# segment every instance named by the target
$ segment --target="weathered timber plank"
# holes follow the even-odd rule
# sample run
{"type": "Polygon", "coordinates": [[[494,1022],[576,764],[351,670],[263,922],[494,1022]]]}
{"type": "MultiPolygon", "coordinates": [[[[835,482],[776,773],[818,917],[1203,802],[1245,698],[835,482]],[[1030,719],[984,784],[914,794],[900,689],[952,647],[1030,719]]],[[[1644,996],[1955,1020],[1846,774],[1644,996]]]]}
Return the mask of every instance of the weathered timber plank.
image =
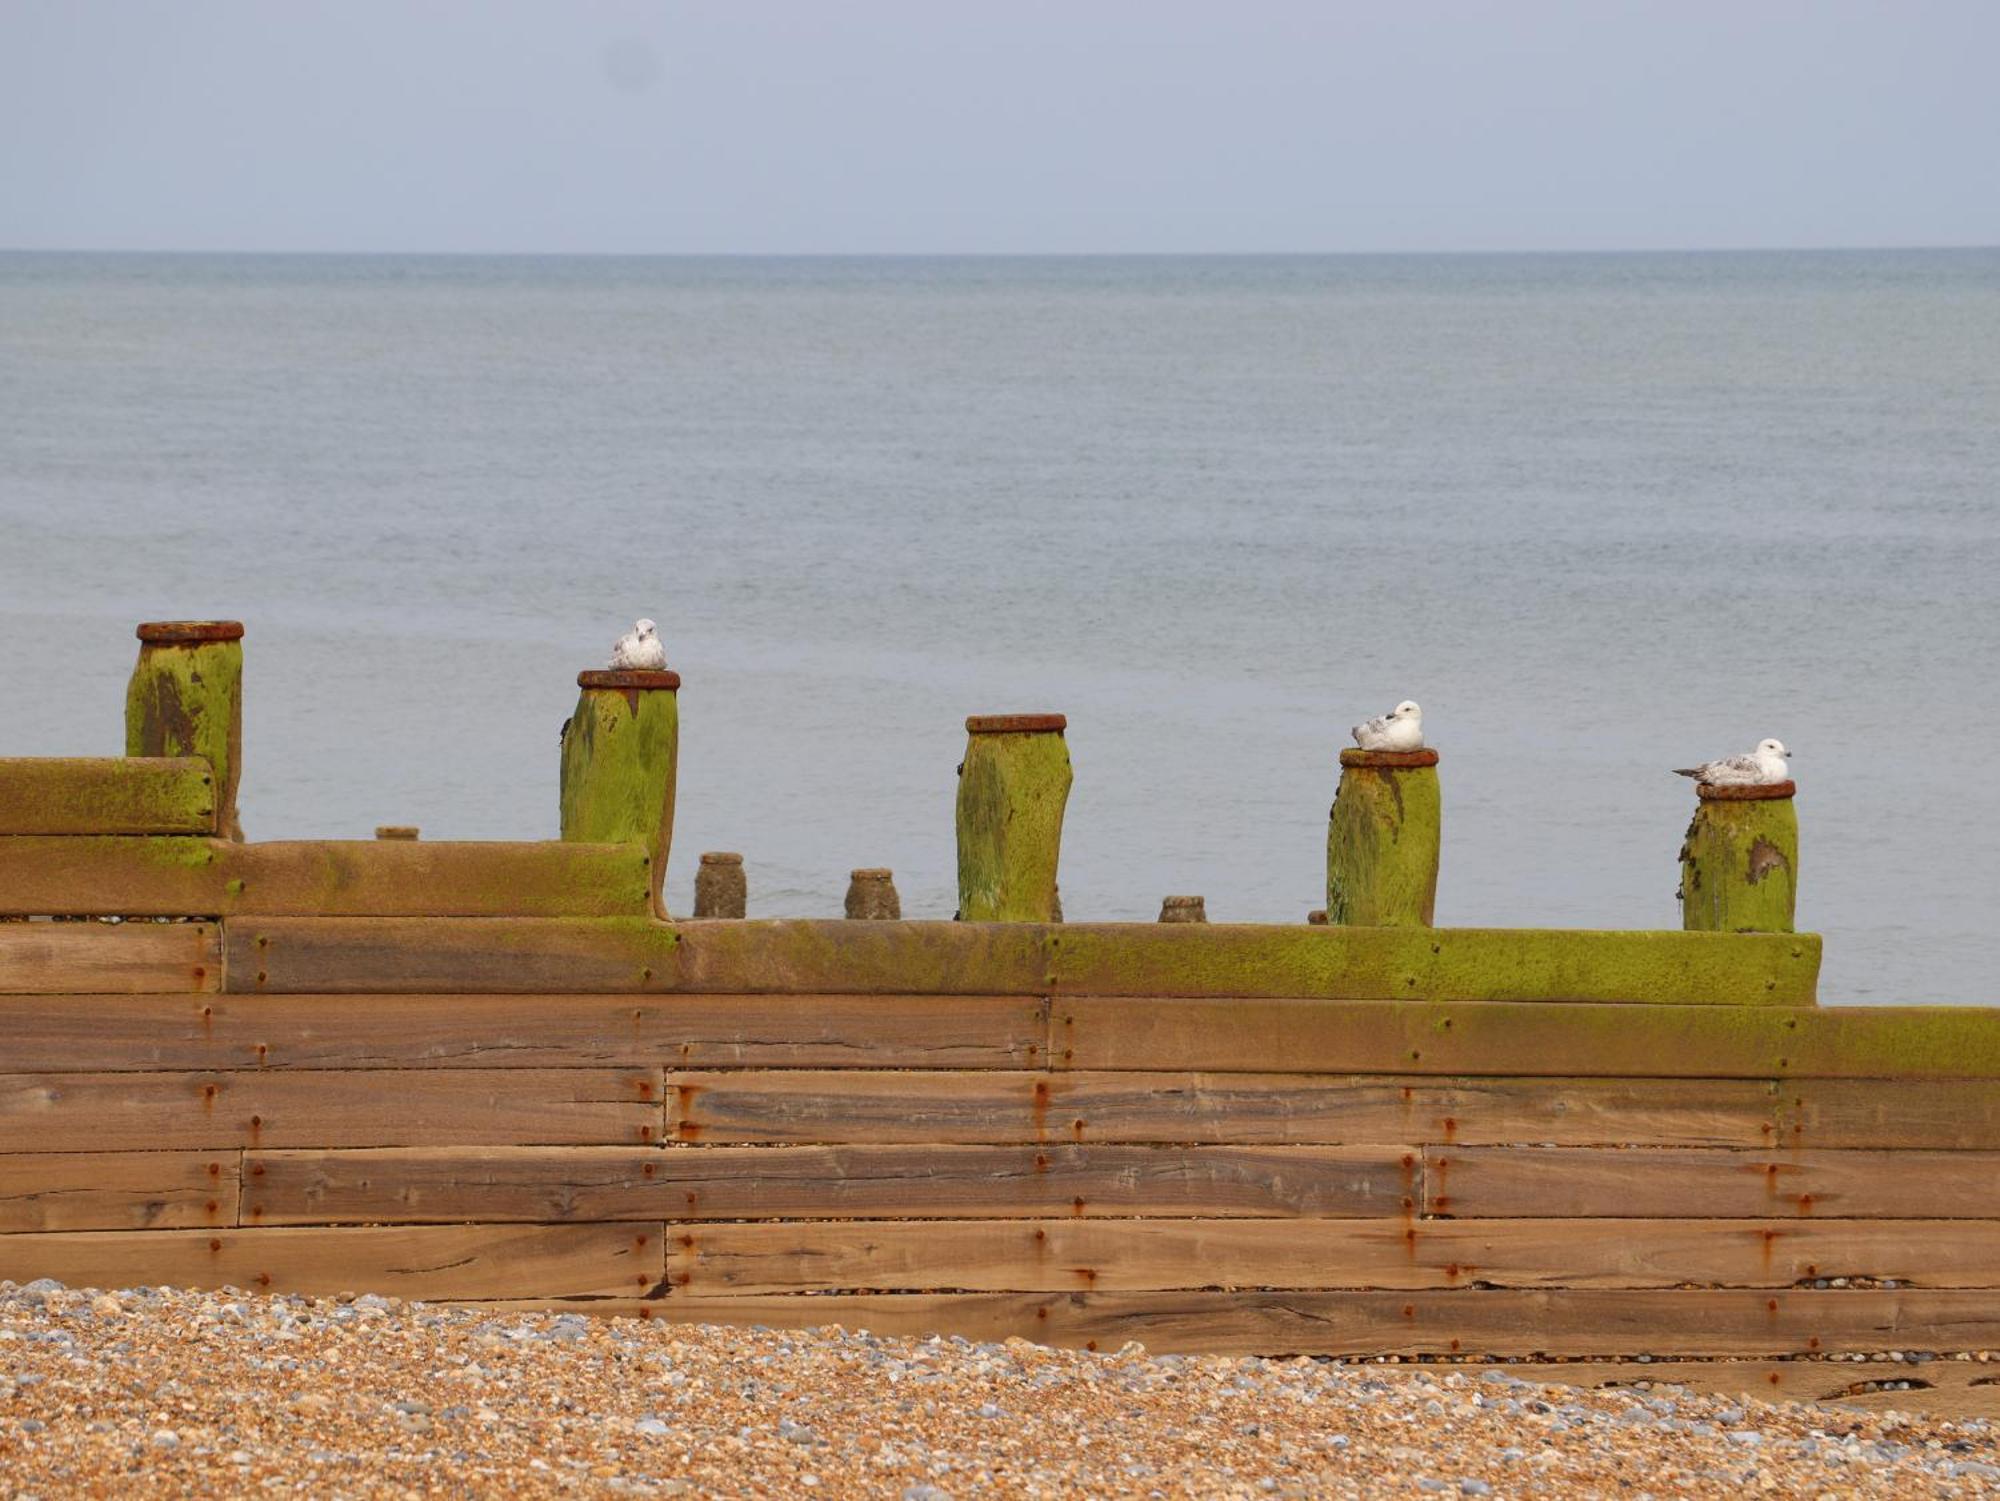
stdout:
{"type": "Polygon", "coordinates": [[[239,1153],[232,1151],[209,1153],[147,1151],[16,1154],[0,1156],[0,1232],[169,1229],[234,1225],[237,1221],[239,1153]]]}
{"type": "Polygon", "coordinates": [[[542,1067],[678,1064],[767,1067],[868,1065],[965,1069],[1027,1069],[1041,1063],[1046,1027],[1044,1003],[1027,996],[664,996],[636,1000],[600,995],[500,995],[177,996],[167,997],[0,995],[0,1060],[22,1072],[98,1072],[132,1069],[542,1067]]]}
{"type": "Polygon", "coordinates": [[[1161,1149],[1142,1147],[819,1146],[675,1149],[646,1152],[512,1148],[251,1153],[245,1171],[244,1220],[264,1224],[435,1220],[664,1219],[1098,1216],[1390,1216],[1403,1214],[1417,1193],[1414,1151],[1394,1148],[1204,1147],[1161,1149]]]}
{"type": "Polygon", "coordinates": [[[1781,1126],[1779,1141],[1788,1146],[1842,1148],[2000,1149],[2000,1079],[1944,1080],[1855,1079],[1786,1081],[1780,1090],[1781,1126]]]}
{"type": "Polygon", "coordinates": [[[1464,1217],[1825,1217],[1975,1219],[2000,1218],[2000,1154],[1978,1152],[1777,1150],[1565,1148],[1425,1148],[1425,1212],[1464,1217]]]}
{"type": "Polygon", "coordinates": [[[1520,1380],[1587,1388],[1605,1388],[1678,1386],[1701,1393],[1748,1397],[1770,1402],[1814,1402],[1858,1409],[1918,1412],[1937,1417],[2000,1417],[2000,1376],[1991,1365],[1947,1359],[1913,1364],[1862,1364],[1808,1359],[1777,1361],[1710,1360],[1702,1361],[1519,1363],[1505,1366],[1505,1373],[1520,1380]],[[1915,1382],[1915,1390],[1900,1391],[1872,1389],[1893,1381],[1915,1382]]]}
{"type": "Polygon", "coordinates": [[[1821,945],[1817,935],[1696,934],[1661,931],[1385,928],[1282,925],[1074,924],[1050,930],[1059,995],[1305,997],[1381,999],[1643,1002],[1740,1006],[1800,1006],[1814,1003],[1821,945]]]}
{"type": "Polygon", "coordinates": [[[690,1295],[827,1291],[1143,1291],[1210,1288],[1439,1290],[1468,1287],[1789,1288],[1800,1281],[1834,1274],[1906,1279],[1928,1287],[2000,1287],[2000,1224],[1978,1221],[1570,1221],[1051,1220],[752,1223],[669,1226],[669,1285],[690,1295]]]}
{"type": "Polygon", "coordinates": [[[1252,1144],[1370,1142],[1769,1145],[1781,1138],[1775,1083],[1751,1080],[1516,1079],[1322,1075],[1092,1072],[991,1074],[905,1071],[670,1071],[666,1079],[667,1137],[699,1142],[1160,1142],[1252,1144]]]}
{"type": "Polygon", "coordinates": [[[421,913],[449,917],[646,914],[650,909],[649,856],[642,846],[550,842],[310,841],[239,844],[224,840],[178,836],[36,837],[0,838],[0,913],[243,916],[296,914],[365,916],[421,913]]]}
{"type": "Polygon", "coordinates": [[[233,1286],[274,1293],[331,1294],[346,1290],[425,1299],[634,1296],[659,1284],[663,1268],[661,1227],[642,1225],[470,1225],[456,1226],[105,1232],[0,1236],[0,1276],[22,1283],[46,1275],[74,1286],[114,1287],[149,1284],[207,1288],[233,1286]]]}
{"type": "Polygon", "coordinates": [[[973,993],[1342,997],[1372,999],[1653,1000],[1786,1011],[1812,1003],[1819,948],[1813,935],[1536,932],[1147,925],[1066,925],[775,920],[624,925],[571,920],[467,925],[417,918],[348,924],[265,921],[232,933],[232,984],[245,989],[309,991],[511,990],[934,994],[973,993]],[[234,946],[256,941],[259,955],[234,946]]]}
{"type": "MultiPolygon", "coordinates": [[[[217,991],[221,983],[221,944],[219,927],[212,923],[162,923],[28,922],[0,924],[0,1008],[59,1011],[90,1007],[95,993],[120,996],[151,993],[217,991]]],[[[1,1040],[0,1059],[12,1059],[1,1040]]]]}
{"type": "Polygon", "coordinates": [[[216,830],[216,799],[212,769],[203,757],[104,757],[100,758],[0,758],[0,835],[159,834],[209,834],[216,830]]]}
{"type": "Polygon", "coordinates": [[[834,1325],[892,1335],[958,1334],[981,1341],[1018,1336],[1043,1343],[1110,1350],[1135,1340],[1157,1353],[1374,1355],[1778,1356],[1895,1349],[1925,1351],[1991,1348],[2000,1337],[2000,1302],[1987,1290],[1809,1291],[1563,1289],[1296,1293],[1204,1292],[1031,1294],[1002,1293],[679,1296],[602,1307],[670,1321],[808,1328],[834,1325]]]}
{"type": "Polygon", "coordinates": [[[661,1127],[660,1071],[640,1069],[441,1071],[395,1075],[355,1071],[54,1074],[0,1074],[0,1152],[105,1151],[280,1146],[530,1143],[636,1144],[656,1141],[661,1127]]]}
{"type": "MultiPolygon", "coordinates": [[[[1408,1002],[1085,997],[1056,999],[1052,1013],[1051,1062],[1056,1068],[1146,1070],[1196,1066],[1212,1071],[1457,1074],[1627,1077],[2000,1079],[2000,1007],[1788,1007],[1408,1002]]],[[[1758,935],[1691,935],[1729,941],[1758,935]]]]}

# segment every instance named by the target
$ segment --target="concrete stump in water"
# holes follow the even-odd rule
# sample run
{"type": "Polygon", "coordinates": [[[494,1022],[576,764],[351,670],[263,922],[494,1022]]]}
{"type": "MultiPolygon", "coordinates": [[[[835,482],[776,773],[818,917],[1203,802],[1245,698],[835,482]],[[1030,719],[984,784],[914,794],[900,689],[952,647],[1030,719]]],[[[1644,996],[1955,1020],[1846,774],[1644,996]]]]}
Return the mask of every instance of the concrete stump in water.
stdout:
{"type": "Polygon", "coordinates": [[[1681,848],[1681,896],[1684,930],[1728,932],[1794,932],[1798,852],[1798,829],[1794,805],[1795,783],[1789,781],[1765,786],[1699,786],[1697,808],[1681,848]]]}
{"type": "Polygon", "coordinates": [[[671,671],[593,670],[579,673],[580,701],[562,733],[560,793],[561,839],[576,842],[641,843],[649,852],[654,911],[665,916],[661,892],[672,837],[678,748],[677,673],[671,671]]]}
{"type": "Polygon", "coordinates": [[[242,623],[232,621],[149,622],[138,626],[139,656],[129,683],[126,710],[126,755],[147,757],[202,756],[213,768],[219,834],[228,839],[242,841],[237,805],[242,753],[242,623]]]}
{"type": "Polygon", "coordinates": [[[420,837],[420,827],[414,826],[385,825],[376,827],[374,837],[378,840],[401,841],[417,841],[420,837]]]}
{"type": "Polygon", "coordinates": [[[965,721],[970,741],[959,771],[956,816],[960,920],[972,921],[1047,922],[1057,920],[1056,886],[1062,822],[1073,775],[1064,737],[1066,718],[1059,714],[973,716],[965,721]]]}
{"type": "Polygon", "coordinates": [[[741,853],[712,851],[702,853],[696,877],[694,911],[694,918],[741,919],[747,915],[747,880],[741,853]]]}
{"type": "Polygon", "coordinates": [[[1199,895],[1171,895],[1164,898],[1158,920],[1162,923],[1206,923],[1205,898],[1199,895]]]}
{"type": "Polygon", "coordinates": [[[1327,919],[1330,924],[1364,926],[1432,926],[1441,844],[1441,805],[1436,751],[1386,752],[1343,749],[1340,753],[1342,773],[1330,817],[1327,851],[1327,919]]]}
{"type": "Polygon", "coordinates": [[[901,916],[899,896],[893,883],[892,871],[887,868],[857,868],[852,871],[844,905],[845,918],[859,920],[899,920],[901,916]]]}

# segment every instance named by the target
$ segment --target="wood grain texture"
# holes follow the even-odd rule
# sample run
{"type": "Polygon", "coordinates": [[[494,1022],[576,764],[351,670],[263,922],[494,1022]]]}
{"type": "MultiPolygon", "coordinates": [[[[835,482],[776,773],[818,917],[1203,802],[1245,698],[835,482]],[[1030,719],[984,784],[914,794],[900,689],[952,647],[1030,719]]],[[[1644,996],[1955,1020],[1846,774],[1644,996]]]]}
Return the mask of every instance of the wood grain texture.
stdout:
{"type": "Polygon", "coordinates": [[[0,913],[135,916],[385,915],[421,913],[461,917],[645,914],[650,910],[650,858],[642,846],[548,842],[308,841],[247,844],[189,836],[49,837],[0,838],[0,913]]]}
{"type": "MultiPolygon", "coordinates": [[[[214,923],[119,923],[28,922],[0,924],[0,1009],[39,1014],[89,1013],[98,996],[218,991],[222,979],[220,930],[214,923]]],[[[107,1035],[107,1024],[99,1017],[92,1023],[99,1036],[107,1035]]],[[[1,1040],[0,1059],[12,1059],[1,1040]]]]}
{"type": "Polygon", "coordinates": [[[1981,1152],[1657,1149],[1503,1147],[1499,1148],[1425,1148],[1424,1176],[1426,1213],[1464,1217],[1811,1217],[2000,1219],[2000,1154],[1981,1152]]]}
{"type": "Polygon", "coordinates": [[[217,826],[213,772],[205,759],[191,757],[0,758],[0,835],[155,834],[212,834],[217,826]]]}
{"type": "Polygon", "coordinates": [[[1787,1146],[1840,1148],[2000,1149],[2000,1079],[1906,1081],[1894,1079],[1788,1080],[1780,1090],[1781,1141],[1787,1146]]]}
{"type": "Polygon", "coordinates": [[[1977,1221],[1575,1221],[1021,1220],[779,1223],[669,1226],[669,1285],[693,1295],[823,1291],[1139,1291],[1213,1288],[1438,1290],[1471,1287],[1673,1288],[1681,1286],[1787,1288],[1802,1280],[1842,1275],[1894,1278],[1930,1287],[2000,1287],[2000,1224],[1977,1221]]]}
{"type": "Polygon", "coordinates": [[[668,1139],[718,1143],[921,1142],[1154,1142],[1263,1144],[1552,1142],[1566,1144],[1665,1143],[1759,1147],[1784,1139],[1775,1083],[1750,1080],[1506,1079],[1351,1075],[1073,1072],[970,1075],[907,1070],[669,1071],[666,1094],[668,1139]]]}
{"type": "MultiPolygon", "coordinates": [[[[1614,1077],[2000,1079],[2000,1007],[1797,1007],[1328,1001],[1130,997],[1057,998],[1052,1010],[1051,1063],[1056,1068],[1154,1070],[1199,1065],[1209,1071],[1456,1074],[1614,1077]]],[[[1765,935],[1677,935],[1715,942],[1766,942],[1765,935]]]]}
{"type": "MultiPolygon", "coordinates": [[[[1044,1003],[1028,997],[710,996],[499,995],[0,996],[0,1059],[19,1071],[107,1071],[137,1069],[431,1069],[689,1065],[829,1068],[855,1064],[910,1068],[1025,1069],[1039,1064],[1046,1030],[1044,1003]]],[[[0,954],[6,953],[8,926],[0,925],[0,954]]],[[[96,926],[34,924],[36,930],[96,926]]]]}
{"type": "Polygon", "coordinates": [[[1047,1344],[1113,1350],[1132,1340],[1157,1353],[1296,1355],[1455,1355],[1474,1351],[1505,1356],[1761,1357],[1886,1350],[1945,1351],[1991,1348],[2000,1340],[2000,1302],[1987,1290],[1811,1291],[1565,1289],[1425,1292],[1254,1292],[872,1294],[681,1296],[603,1305],[600,1311],[638,1314],[666,1321],[864,1329],[887,1335],[957,1334],[980,1342],[1017,1336],[1047,1344]]]}
{"type": "Polygon", "coordinates": [[[659,1226],[619,1225],[381,1227],[100,1232],[0,1236],[0,1276],[20,1283],[47,1276],[77,1287],[117,1288],[143,1284],[204,1288],[231,1286],[271,1293],[331,1294],[352,1290],[423,1299],[635,1296],[658,1285],[664,1264],[659,1226]]]}
{"type": "Polygon", "coordinates": [[[0,1233],[229,1227],[237,1222],[239,1152],[193,1152],[43,1153],[0,1156],[0,1233]]]}
{"type": "Polygon", "coordinates": [[[0,1075],[0,1152],[125,1151],[273,1146],[526,1143],[642,1144],[656,1141],[661,1127],[658,1070],[569,1070],[442,1071],[405,1075],[339,1071],[0,1075]]]}
{"type": "Polygon", "coordinates": [[[649,1153],[515,1148],[251,1153],[246,1168],[245,1220],[259,1223],[396,1222],[415,1220],[666,1219],[1102,1216],[1396,1216],[1416,1195],[1414,1149],[1341,1148],[854,1146],[668,1149],[649,1153]]]}

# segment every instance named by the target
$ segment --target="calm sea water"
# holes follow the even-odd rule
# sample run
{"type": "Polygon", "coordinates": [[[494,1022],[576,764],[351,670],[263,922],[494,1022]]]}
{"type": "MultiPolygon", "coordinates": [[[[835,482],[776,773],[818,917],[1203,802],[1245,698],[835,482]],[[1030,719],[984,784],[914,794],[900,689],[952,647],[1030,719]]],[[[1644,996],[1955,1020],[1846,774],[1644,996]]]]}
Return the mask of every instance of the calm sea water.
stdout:
{"type": "Polygon", "coordinates": [[[251,836],[356,836],[401,821],[439,837],[548,837],[555,828],[556,733],[587,667],[635,615],[657,617],[683,687],[684,761],[669,897],[686,905],[699,850],[743,850],[756,914],[836,914],[850,866],[893,865],[909,915],[951,915],[953,778],[967,712],[1064,710],[1077,777],[1066,830],[1062,894],[1072,918],[1152,918],[1164,893],[1203,892],[1216,919],[1297,921],[1322,902],[1325,816],[1346,725],[1413,695],[1443,756],[1448,830],[1437,917],[1446,924],[1677,926],[1675,855],[1693,798],[1666,769],[1776,735],[1795,748],[1803,838],[1801,923],[1826,933],[1829,999],[2000,1002],[2000,252],[1424,258],[773,260],[0,255],[0,754],[115,752],[137,619],[237,615],[249,625],[244,823],[251,836]]]}

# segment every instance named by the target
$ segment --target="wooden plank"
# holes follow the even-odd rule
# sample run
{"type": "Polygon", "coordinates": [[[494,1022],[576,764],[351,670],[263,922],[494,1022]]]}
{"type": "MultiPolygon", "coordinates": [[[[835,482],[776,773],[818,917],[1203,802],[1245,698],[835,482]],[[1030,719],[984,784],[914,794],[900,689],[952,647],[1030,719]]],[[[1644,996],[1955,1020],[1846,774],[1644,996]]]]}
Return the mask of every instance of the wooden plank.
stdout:
{"type": "Polygon", "coordinates": [[[1293,997],[1380,999],[1640,1002],[1728,1006],[1810,1006],[1814,1001],[1821,946],[1817,935],[1513,929],[1379,928],[1332,925],[1156,924],[1073,924],[1051,930],[1059,995],[1293,997]]]}
{"type": "Polygon", "coordinates": [[[1196,1066],[1213,1071],[1634,1077],[2000,1079],[2000,1008],[1924,1007],[1755,1008],[1721,1006],[1398,1002],[1090,997],[1057,1000],[1052,1011],[1051,1062],[1056,1068],[1150,1070],[1196,1066]]]}
{"type": "MultiPolygon", "coordinates": [[[[0,996],[0,1059],[21,1072],[101,1072],[132,1069],[440,1068],[653,1066],[663,1059],[696,1066],[837,1067],[855,1064],[910,1068],[1027,1069],[1041,1063],[1046,1030],[1045,1003],[1027,996],[667,996],[638,999],[587,995],[0,996]]],[[[34,929],[96,927],[83,924],[33,924],[34,929]]]]}
{"type": "Polygon", "coordinates": [[[667,1132],[670,1139],[709,1142],[1157,1142],[1254,1144],[1370,1142],[1769,1145],[1780,1138],[1775,1083],[1746,1080],[1517,1079],[1265,1074],[1066,1072],[980,1075],[906,1070],[668,1072],[667,1132]]]}
{"type": "Polygon", "coordinates": [[[1820,945],[1813,935],[1533,932],[1132,924],[1067,925],[771,920],[624,926],[580,921],[468,926],[419,918],[335,926],[269,921],[255,925],[262,957],[234,950],[233,984],[269,990],[640,990],[763,993],[980,993],[1359,997],[1643,1000],[1789,1011],[1812,1002],[1820,945]]]}
{"type": "Polygon", "coordinates": [[[1208,1288],[1438,1290],[1469,1287],[1670,1288],[1684,1286],[1780,1288],[1834,1273],[1913,1281],[1928,1287],[2000,1287],[2000,1224],[1978,1221],[1601,1221],[1195,1220],[1051,1220],[746,1223],[670,1226],[668,1283],[688,1295],[829,1291],[1141,1291],[1208,1288]]]}
{"type": "Polygon", "coordinates": [[[1781,1090],[1781,1142],[1787,1146],[1825,1148],[2000,1149],[2000,1079],[1948,1080],[1857,1079],[1788,1081],[1781,1090]]]}
{"type": "Polygon", "coordinates": [[[1399,1216],[1416,1195],[1414,1151],[1394,1148],[1293,1147],[1160,1149],[1141,1147],[815,1146],[675,1149],[660,1151],[493,1149],[253,1152],[246,1165],[245,1221],[270,1224],[444,1220],[851,1218],[927,1216],[998,1217],[1061,1216],[1399,1216]]]}
{"type": "Polygon", "coordinates": [[[234,1225],[237,1221],[240,1154],[144,1151],[19,1154],[0,1156],[0,1232],[167,1229],[234,1225]]]}
{"type": "Polygon", "coordinates": [[[661,1227],[641,1225],[473,1225],[458,1226],[102,1232],[0,1236],[0,1276],[20,1283],[47,1276],[80,1287],[118,1287],[149,1284],[204,1288],[234,1286],[263,1292],[329,1295],[349,1290],[424,1299],[632,1296],[658,1285],[663,1268],[661,1227]]]}
{"type": "Polygon", "coordinates": [[[516,1070],[444,1071],[400,1075],[388,1082],[378,1073],[341,1071],[0,1075],[0,1152],[107,1151],[277,1146],[527,1143],[636,1144],[654,1142],[661,1128],[660,1072],[637,1069],[516,1070]]]}
{"type": "Polygon", "coordinates": [[[310,841],[239,844],[223,840],[173,836],[41,837],[0,838],[0,913],[240,916],[275,914],[354,915],[428,914],[449,917],[645,914],[650,909],[649,856],[643,846],[555,842],[310,841]]]}
{"type": "Polygon", "coordinates": [[[1507,1147],[1503,1148],[1425,1148],[1424,1176],[1426,1213],[1464,1217],[1812,1217],[1979,1219],[2000,1217],[2000,1154],[1982,1152],[1657,1149],[1507,1147]]]}
{"type": "MultiPolygon", "coordinates": [[[[33,1011],[66,1012],[91,1010],[96,993],[120,996],[149,993],[218,991],[222,980],[220,926],[210,923],[0,922],[0,1007],[33,1011]]],[[[0,1058],[12,1058],[2,1040],[0,1058]]]]}
{"type": "Polygon", "coordinates": [[[1505,1365],[1504,1372],[1515,1379],[1587,1388],[1681,1387],[1697,1392],[1777,1401],[1813,1402],[1853,1409],[1906,1411],[1934,1417],[2000,1417],[2000,1374],[1989,1364],[1950,1359],[1914,1363],[1859,1363],[1807,1359],[1779,1361],[1706,1360],[1702,1361],[1522,1363],[1505,1365]],[[1912,1383],[1911,1390],[1882,1389],[1897,1383],[1912,1383]]]}
{"type": "Polygon", "coordinates": [[[381,919],[268,919],[232,926],[227,941],[239,965],[230,988],[270,993],[551,992],[588,993],[723,993],[913,995],[1040,995],[1047,987],[1046,959],[1035,931],[1025,925],[932,923],[747,921],[661,923],[631,919],[463,920],[417,917],[381,919]]]}
{"type": "Polygon", "coordinates": [[[1296,1355],[1456,1355],[1745,1357],[1879,1351],[1946,1351],[1991,1348],[2000,1343],[2000,1300],[1987,1290],[1811,1291],[1561,1289],[1424,1292],[1238,1292],[747,1295],[709,1298],[676,1296],[604,1306],[604,1312],[629,1312],[672,1322],[810,1328],[834,1325],[889,1335],[956,1334],[984,1342],[1019,1336],[1046,1344],[1113,1350],[1132,1340],[1157,1353],[1296,1355]]]}
{"type": "Polygon", "coordinates": [[[0,758],[0,835],[147,834],[208,834],[216,831],[216,802],[212,769],[204,758],[103,757],[99,758],[0,758]]]}

